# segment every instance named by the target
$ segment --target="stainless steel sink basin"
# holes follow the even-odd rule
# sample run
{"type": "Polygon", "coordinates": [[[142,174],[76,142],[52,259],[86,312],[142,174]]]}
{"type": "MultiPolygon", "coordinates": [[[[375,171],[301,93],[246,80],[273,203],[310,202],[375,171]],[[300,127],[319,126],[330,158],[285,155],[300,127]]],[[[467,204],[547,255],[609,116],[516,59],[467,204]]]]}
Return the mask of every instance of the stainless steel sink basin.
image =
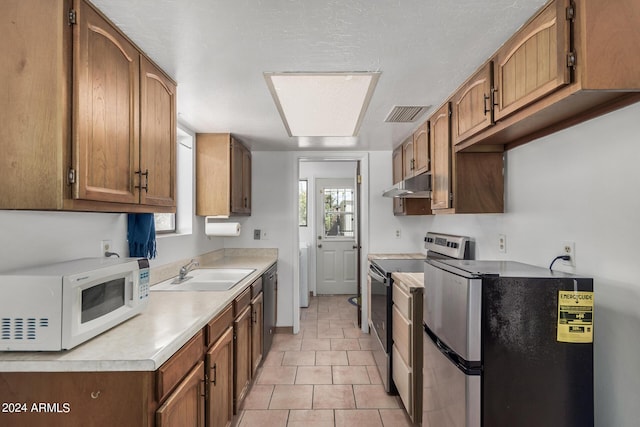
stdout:
{"type": "Polygon", "coordinates": [[[255,271],[255,269],[237,268],[201,268],[203,269],[192,270],[186,278],[182,282],[176,283],[176,280],[168,280],[151,287],[151,291],[224,291],[229,290],[242,281],[242,280],[255,271]]]}

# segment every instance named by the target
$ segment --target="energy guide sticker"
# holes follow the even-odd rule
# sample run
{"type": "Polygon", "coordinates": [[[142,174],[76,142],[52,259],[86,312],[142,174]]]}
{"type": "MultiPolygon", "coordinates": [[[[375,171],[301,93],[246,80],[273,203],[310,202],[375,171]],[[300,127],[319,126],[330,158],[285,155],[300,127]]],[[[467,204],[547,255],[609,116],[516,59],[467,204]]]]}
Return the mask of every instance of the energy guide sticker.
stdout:
{"type": "Polygon", "coordinates": [[[561,342],[578,343],[593,343],[593,311],[594,305],[593,296],[593,292],[577,291],[559,291],[558,308],[557,341],[561,342]]]}

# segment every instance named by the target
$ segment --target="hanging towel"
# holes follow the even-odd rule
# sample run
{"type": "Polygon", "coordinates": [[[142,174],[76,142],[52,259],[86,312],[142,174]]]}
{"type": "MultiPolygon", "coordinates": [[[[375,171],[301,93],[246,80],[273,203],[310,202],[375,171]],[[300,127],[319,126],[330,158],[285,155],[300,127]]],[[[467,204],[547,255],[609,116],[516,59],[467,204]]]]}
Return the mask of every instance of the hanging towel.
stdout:
{"type": "Polygon", "coordinates": [[[136,257],[155,258],[156,254],[156,247],[155,224],[154,215],[151,213],[140,213],[138,214],[128,214],[128,229],[127,236],[128,240],[130,257],[136,257]]]}

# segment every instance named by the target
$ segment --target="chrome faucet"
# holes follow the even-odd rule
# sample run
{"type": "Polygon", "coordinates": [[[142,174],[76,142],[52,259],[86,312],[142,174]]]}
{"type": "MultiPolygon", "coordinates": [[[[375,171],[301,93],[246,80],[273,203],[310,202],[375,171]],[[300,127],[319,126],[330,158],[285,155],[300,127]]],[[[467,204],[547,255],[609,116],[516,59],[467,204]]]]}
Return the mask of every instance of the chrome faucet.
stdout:
{"type": "Polygon", "coordinates": [[[195,268],[199,266],[199,262],[198,262],[194,259],[192,259],[189,263],[185,265],[180,268],[179,273],[178,282],[184,281],[188,272],[195,268]]]}

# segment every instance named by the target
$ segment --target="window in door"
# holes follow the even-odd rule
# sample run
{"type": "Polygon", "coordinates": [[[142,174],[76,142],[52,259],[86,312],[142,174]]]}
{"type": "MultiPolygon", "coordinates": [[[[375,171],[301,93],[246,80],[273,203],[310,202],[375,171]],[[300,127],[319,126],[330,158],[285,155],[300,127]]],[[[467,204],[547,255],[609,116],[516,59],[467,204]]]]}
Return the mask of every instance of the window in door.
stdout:
{"type": "Polygon", "coordinates": [[[354,190],[351,188],[325,188],[323,191],[323,212],[324,236],[327,238],[350,237],[354,237],[354,190]]]}
{"type": "Polygon", "coordinates": [[[305,180],[299,180],[299,227],[305,227],[308,225],[307,220],[308,215],[307,214],[307,206],[308,182],[305,178],[305,180]]]}

